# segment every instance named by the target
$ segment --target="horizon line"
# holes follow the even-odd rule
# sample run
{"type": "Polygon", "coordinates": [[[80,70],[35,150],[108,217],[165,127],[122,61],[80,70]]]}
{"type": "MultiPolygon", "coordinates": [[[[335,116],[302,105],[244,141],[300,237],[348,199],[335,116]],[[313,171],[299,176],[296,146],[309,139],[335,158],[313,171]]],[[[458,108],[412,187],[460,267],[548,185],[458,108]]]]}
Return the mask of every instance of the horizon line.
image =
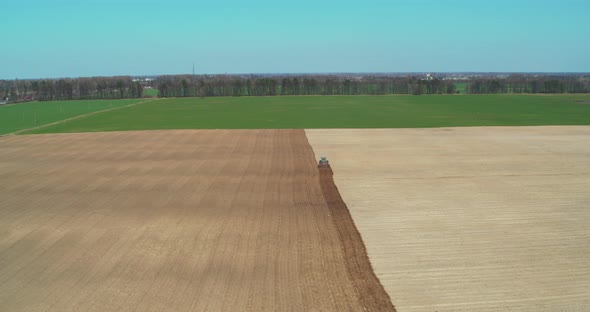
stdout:
{"type": "Polygon", "coordinates": [[[497,75],[506,74],[518,74],[563,75],[590,75],[590,71],[514,71],[403,71],[397,72],[393,71],[373,72],[344,72],[262,72],[208,73],[185,73],[147,74],[100,75],[78,76],[43,77],[29,78],[0,78],[0,80],[6,81],[15,80],[45,80],[68,79],[91,78],[116,77],[156,77],[192,75],[197,76],[222,76],[226,75],[230,76],[249,75],[337,75],[350,75],[354,74],[359,75],[383,75],[392,74],[399,75],[422,74],[464,74],[468,75],[485,74],[497,75]]]}

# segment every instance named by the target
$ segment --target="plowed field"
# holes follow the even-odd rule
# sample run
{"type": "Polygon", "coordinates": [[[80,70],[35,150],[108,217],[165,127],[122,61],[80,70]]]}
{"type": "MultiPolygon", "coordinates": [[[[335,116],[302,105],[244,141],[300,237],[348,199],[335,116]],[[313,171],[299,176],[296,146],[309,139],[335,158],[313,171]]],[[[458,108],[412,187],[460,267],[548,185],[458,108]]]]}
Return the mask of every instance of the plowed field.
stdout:
{"type": "Polygon", "coordinates": [[[362,236],[375,271],[399,311],[590,311],[590,127],[500,127],[496,128],[479,128],[328,130],[306,130],[309,141],[318,155],[326,155],[332,164],[336,184],[362,236]]]}
{"type": "Polygon", "coordinates": [[[302,130],[231,131],[227,130],[187,130],[1,137],[0,142],[0,311],[394,311],[389,299],[373,274],[358,233],[331,180],[320,179],[313,153],[302,130]]]}

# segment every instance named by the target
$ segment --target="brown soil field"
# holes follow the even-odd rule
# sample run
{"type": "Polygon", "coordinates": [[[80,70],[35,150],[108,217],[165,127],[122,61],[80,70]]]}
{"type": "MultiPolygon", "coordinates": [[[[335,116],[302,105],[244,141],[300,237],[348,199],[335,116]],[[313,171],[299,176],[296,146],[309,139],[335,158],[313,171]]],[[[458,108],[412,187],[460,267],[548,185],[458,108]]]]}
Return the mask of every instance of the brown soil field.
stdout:
{"type": "Polygon", "coordinates": [[[374,274],[357,230],[333,183],[330,172],[319,173],[314,155],[303,130],[175,130],[157,131],[12,136],[0,137],[0,311],[395,311],[388,296],[374,274]]]}
{"type": "Polygon", "coordinates": [[[332,166],[335,181],[365,244],[375,272],[399,311],[590,311],[590,178],[590,127],[490,127],[423,129],[379,129],[305,130],[316,156],[327,156],[332,166]]]}

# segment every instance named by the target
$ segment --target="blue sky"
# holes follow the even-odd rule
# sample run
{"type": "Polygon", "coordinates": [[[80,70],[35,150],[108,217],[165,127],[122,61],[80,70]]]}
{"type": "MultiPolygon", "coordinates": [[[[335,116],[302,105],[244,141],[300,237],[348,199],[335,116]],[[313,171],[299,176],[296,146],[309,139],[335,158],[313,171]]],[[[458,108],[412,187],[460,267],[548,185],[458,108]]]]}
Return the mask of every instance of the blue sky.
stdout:
{"type": "Polygon", "coordinates": [[[191,73],[193,61],[198,73],[397,72],[483,71],[504,72],[590,72],[590,28],[588,21],[590,1],[584,0],[547,1],[543,0],[406,0],[324,1],[318,0],[278,1],[256,0],[247,1],[225,0],[212,1],[92,0],[83,1],[43,0],[2,0],[0,4],[0,79],[109,75],[137,75],[191,73]]]}

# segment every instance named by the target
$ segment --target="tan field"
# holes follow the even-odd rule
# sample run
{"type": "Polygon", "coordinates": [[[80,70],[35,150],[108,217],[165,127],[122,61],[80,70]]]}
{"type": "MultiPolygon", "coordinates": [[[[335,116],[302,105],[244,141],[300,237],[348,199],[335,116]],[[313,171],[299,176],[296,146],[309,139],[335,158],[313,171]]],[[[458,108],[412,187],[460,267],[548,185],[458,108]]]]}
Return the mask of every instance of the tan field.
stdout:
{"type": "Polygon", "coordinates": [[[308,138],[317,156],[326,155],[331,162],[337,187],[349,209],[365,243],[376,273],[399,312],[422,311],[590,311],[590,127],[502,127],[485,128],[343,130],[306,130],[308,138]]]}
{"type": "Polygon", "coordinates": [[[227,130],[188,130],[13,136],[0,138],[0,311],[394,311],[388,297],[372,271],[359,235],[327,172],[320,178],[313,153],[302,130],[231,131],[227,130]]]}

